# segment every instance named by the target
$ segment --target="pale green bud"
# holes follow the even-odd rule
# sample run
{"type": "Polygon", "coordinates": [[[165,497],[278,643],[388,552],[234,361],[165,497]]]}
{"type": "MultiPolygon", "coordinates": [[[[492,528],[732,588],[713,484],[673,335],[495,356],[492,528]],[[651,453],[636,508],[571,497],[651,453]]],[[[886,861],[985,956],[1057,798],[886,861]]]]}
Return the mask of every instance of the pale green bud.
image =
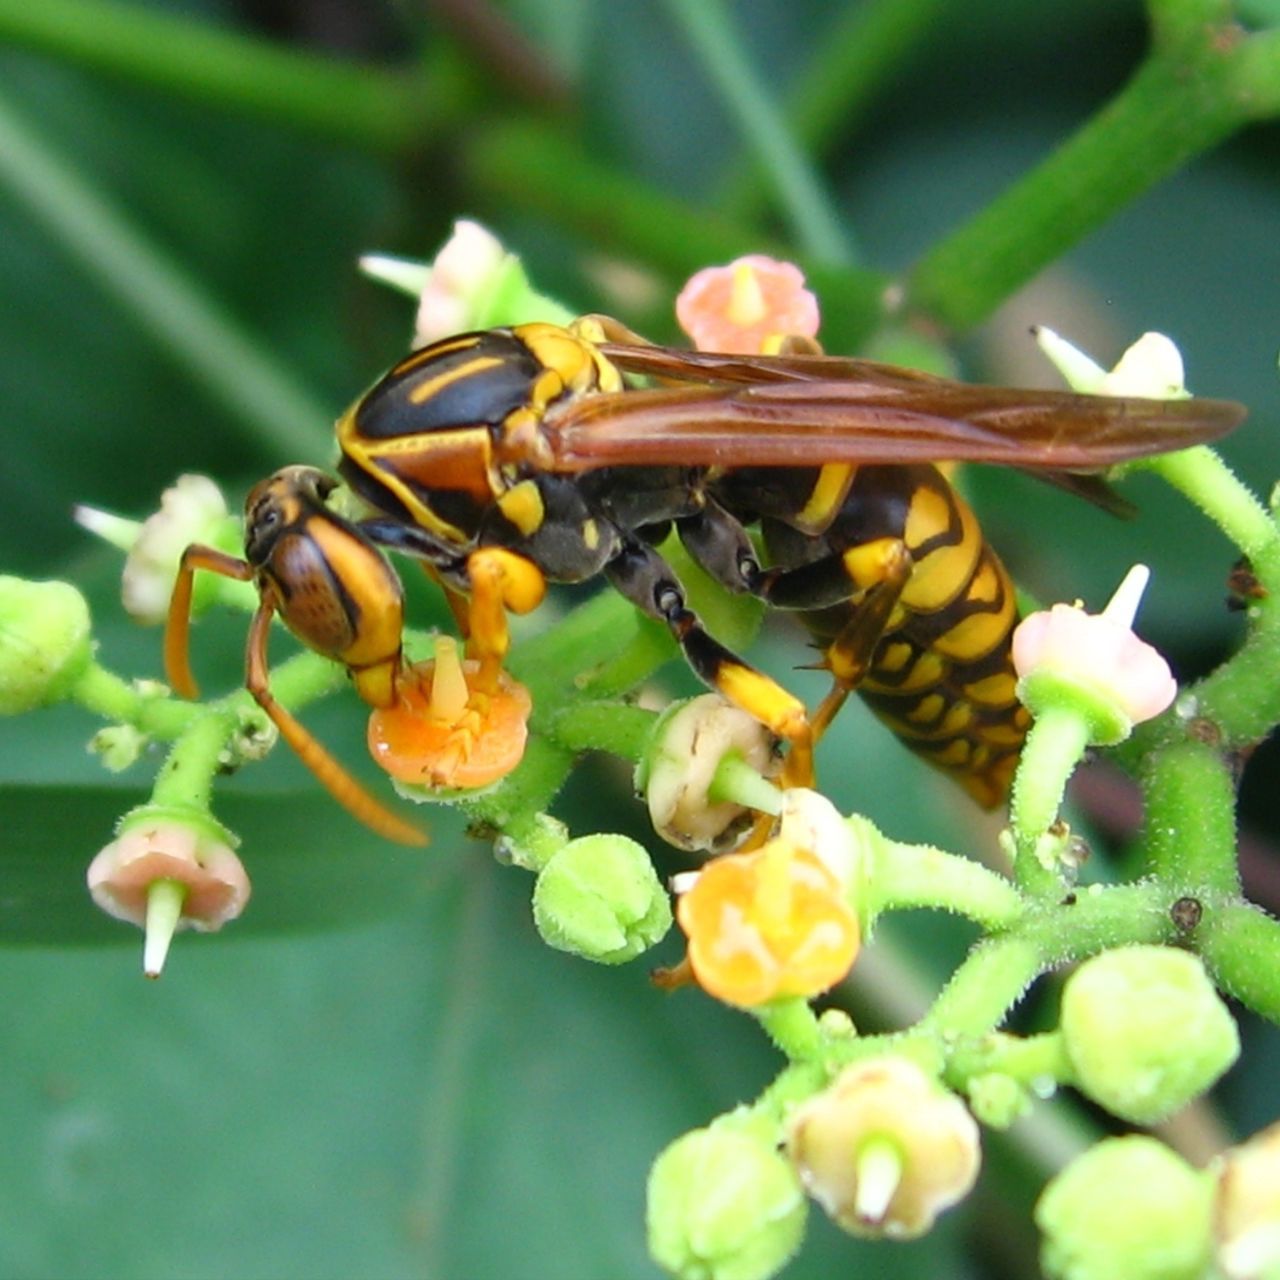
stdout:
{"type": "Polygon", "coordinates": [[[973,1115],[982,1124],[991,1129],[1005,1129],[1030,1110],[1030,1102],[1026,1088],[1014,1078],[999,1071],[973,1076],[968,1082],[966,1091],[973,1115]]]}
{"type": "Polygon", "coordinates": [[[1239,1052],[1239,1037],[1233,1018],[1211,983],[1200,960],[1189,952],[1160,946],[1131,946],[1108,951],[1083,964],[1068,981],[1063,991],[1060,1030],[1076,1084],[1083,1093],[1115,1115],[1136,1124],[1153,1124],[1163,1119],[1209,1088],[1234,1062],[1239,1052]]]}
{"type": "Polygon", "coordinates": [[[1156,1140],[1141,1136],[1106,1139],[1075,1160],[1049,1183],[1037,1204],[1034,1217],[1044,1237],[1040,1262],[1049,1280],[1202,1280],[1209,1257],[1213,1183],[1156,1140]]]}
{"type": "Polygon", "coordinates": [[[722,1123],[685,1135],[667,1147],[654,1164],[648,1183],[647,1225],[650,1252],[657,1263],[680,1280],[766,1280],[777,1273],[798,1249],[804,1233],[807,1205],[794,1169],[769,1142],[722,1123]]]}
{"type": "Polygon", "coordinates": [[[552,855],[537,880],[533,900],[534,920],[543,939],[551,946],[601,963],[619,963],[632,959],[659,941],[670,928],[672,918],[669,900],[642,845],[622,835],[598,834],[572,840],[552,855]]]}
{"type": "Polygon", "coordinates": [[[63,581],[36,582],[0,575],[0,714],[19,714],[49,705],[69,696],[77,680],[88,667],[92,657],[91,624],[87,603],[77,589],[63,581]]]}

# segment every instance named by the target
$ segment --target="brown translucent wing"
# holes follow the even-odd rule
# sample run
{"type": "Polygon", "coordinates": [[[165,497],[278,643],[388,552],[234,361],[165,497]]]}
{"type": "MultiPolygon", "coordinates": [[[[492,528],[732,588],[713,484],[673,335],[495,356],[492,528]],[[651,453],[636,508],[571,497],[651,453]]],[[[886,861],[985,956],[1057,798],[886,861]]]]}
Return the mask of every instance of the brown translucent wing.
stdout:
{"type": "Polygon", "coordinates": [[[615,465],[815,466],[830,462],[895,465],[917,461],[976,461],[1055,471],[1097,470],[1127,460],[1187,447],[1225,434],[1243,419],[1244,408],[1232,403],[1198,399],[1167,401],[970,385],[877,363],[834,357],[748,357],[650,347],[603,346],[602,351],[626,371],[687,384],[584,397],[550,408],[543,424],[557,470],[573,472],[615,465]]]}

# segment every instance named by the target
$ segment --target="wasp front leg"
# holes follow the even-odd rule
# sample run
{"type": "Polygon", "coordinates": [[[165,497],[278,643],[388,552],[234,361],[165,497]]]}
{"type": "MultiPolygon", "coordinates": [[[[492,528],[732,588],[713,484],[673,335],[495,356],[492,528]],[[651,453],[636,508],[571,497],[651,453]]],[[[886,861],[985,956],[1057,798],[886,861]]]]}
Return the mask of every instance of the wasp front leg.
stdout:
{"type": "Polygon", "coordinates": [[[170,601],[164,640],[164,663],[167,682],[182,698],[193,699],[198,697],[198,687],[191,672],[189,650],[191,604],[195,571],[203,569],[238,581],[252,581],[255,571],[249,562],[204,545],[192,544],[183,552],[170,601]]]}
{"type": "Polygon", "coordinates": [[[625,539],[618,554],[605,567],[613,586],[646,614],[665,623],[680,645],[688,663],[701,680],[766,726],[769,730],[789,744],[790,750],[783,774],[784,786],[811,785],[813,778],[812,729],[803,703],[771,678],[747,664],[708,633],[694,612],[688,608],[683,588],[669,566],[653,548],[635,537],[625,539]]]}

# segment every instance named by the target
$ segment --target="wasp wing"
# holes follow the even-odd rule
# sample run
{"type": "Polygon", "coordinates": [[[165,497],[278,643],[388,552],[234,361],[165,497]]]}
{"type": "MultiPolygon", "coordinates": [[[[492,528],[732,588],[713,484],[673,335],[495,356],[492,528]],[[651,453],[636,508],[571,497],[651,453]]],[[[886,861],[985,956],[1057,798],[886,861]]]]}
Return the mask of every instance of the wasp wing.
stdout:
{"type": "Polygon", "coordinates": [[[557,471],[573,472],[618,465],[816,466],[832,462],[884,465],[955,460],[996,463],[1034,470],[1088,471],[1218,438],[1236,426],[1245,414],[1238,404],[1203,399],[1155,400],[973,385],[870,362],[832,357],[752,357],[606,345],[601,349],[625,370],[689,384],[582,397],[549,407],[543,425],[557,471]]]}

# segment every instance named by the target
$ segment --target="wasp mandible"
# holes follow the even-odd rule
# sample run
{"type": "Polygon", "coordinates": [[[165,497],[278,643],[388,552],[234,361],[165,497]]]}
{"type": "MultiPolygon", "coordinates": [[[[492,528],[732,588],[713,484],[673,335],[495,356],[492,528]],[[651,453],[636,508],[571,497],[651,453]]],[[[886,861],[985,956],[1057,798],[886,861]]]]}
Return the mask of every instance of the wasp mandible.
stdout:
{"type": "MultiPolygon", "coordinates": [[[[499,679],[509,643],[506,614],[535,608],[549,582],[577,583],[602,574],[639,609],[667,626],[697,676],[790,744],[783,777],[791,786],[812,782],[814,744],[855,688],[910,748],[949,773],[986,807],[1003,800],[1027,729],[1027,714],[1016,699],[1009,639],[1018,619],[1012,583],[970,510],[934,464],[950,461],[993,462],[1031,471],[1107,504],[1095,473],[1114,464],[1215,439],[1242,421],[1241,406],[1207,399],[1151,400],[971,385],[884,364],[818,354],[730,355],[651,346],[611,320],[588,316],[570,328],[538,323],[461,334],[418,349],[391,369],[339,419],[340,474],[373,512],[355,525],[324,514],[320,480],[307,480],[304,518],[289,525],[307,547],[296,560],[264,555],[270,506],[247,510],[246,562],[195,550],[187,566],[257,578],[267,618],[275,610],[303,641],[348,666],[366,702],[394,696],[400,665],[400,588],[375,548],[393,549],[423,561],[448,594],[479,670],[474,684],[482,694],[499,679]],[[815,712],[709,635],[655,545],[672,529],[698,563],[724,586],[796,615],[818,643],[834,686],[815,712]],[[304,601],[322,579],[319,603],[345,623],[334,631],[318,630],[304,601]],[[364,640],[379,637],[372,667],[364,640]]],[[[250,630],[249,686],[264,701],[266,622],[250,630]]],[[[263,483],[288,498],[286,519],[299,500],[293,471],[263,483]]],[[[171,668],[185,665],[185,617],[170,630],[171,668]]],[[[313,768],[324,749],[285,734],[313,768]]],[[[348,788],[321,778],[359,816],[348,788]]],[[[172,619],[188,607],[176,594],[172,619]]]]}

